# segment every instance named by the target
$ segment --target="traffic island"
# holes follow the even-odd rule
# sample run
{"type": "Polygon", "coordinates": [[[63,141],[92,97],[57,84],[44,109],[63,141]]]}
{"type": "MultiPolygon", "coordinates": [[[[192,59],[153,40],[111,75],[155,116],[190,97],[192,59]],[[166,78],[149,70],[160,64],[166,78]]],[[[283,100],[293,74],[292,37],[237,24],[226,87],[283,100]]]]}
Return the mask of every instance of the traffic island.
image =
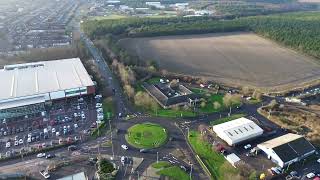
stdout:
{"type": "Polygon", "coordinates": [[[167,130],[158,124],[150,123],[143,123],[141,124],[137,124],[129,128],[126,135],[125,136],[126,141],[132,146],[136,148],[143,149],[150,149],[159,147],[163,145],[167,142],[168,136],[167,130]]]}

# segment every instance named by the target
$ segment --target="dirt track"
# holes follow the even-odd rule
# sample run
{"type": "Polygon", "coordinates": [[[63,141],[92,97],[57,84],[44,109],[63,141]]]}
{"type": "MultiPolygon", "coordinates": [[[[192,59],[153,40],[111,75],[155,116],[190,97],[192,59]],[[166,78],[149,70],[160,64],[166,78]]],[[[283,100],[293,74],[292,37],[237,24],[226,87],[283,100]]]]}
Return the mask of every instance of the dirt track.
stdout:
{"type": "Polygon", "coordinates": [[[306,82],[315,80],[320,78],[320,64],[313,59],[297,53],[294,51],[280,46],[271,41],[258,36],[252,33],[219,33],[217,34],[195,35],[143,38],[123,39],[119,41],[120,45],[126,48],[132,53],[137,54],[142,60],[155,60],[159,63],[160,67],[173,72],[197,76],[203,76],[209,79],[237,85],[241,85],[246,84],[262,88],[296,86],[306,82]]]}

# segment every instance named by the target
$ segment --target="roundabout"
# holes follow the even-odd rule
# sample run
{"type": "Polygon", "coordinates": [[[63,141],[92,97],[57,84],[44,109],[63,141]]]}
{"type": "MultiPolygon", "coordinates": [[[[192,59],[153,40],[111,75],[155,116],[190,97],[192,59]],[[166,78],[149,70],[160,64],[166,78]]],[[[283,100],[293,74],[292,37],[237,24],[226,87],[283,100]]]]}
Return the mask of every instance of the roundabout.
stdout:
{"type": "Polygon", "coordinates": [[[147,123],[142,123],[131,126],[127,131],[127,133],[125,136],[126,141],[132,146],[136,148],[144,149],[148,149],[157,148],[163,145],[167,142],[168,136],[167,130],[163,127],[158,124],[146,122],[147,123]]]}

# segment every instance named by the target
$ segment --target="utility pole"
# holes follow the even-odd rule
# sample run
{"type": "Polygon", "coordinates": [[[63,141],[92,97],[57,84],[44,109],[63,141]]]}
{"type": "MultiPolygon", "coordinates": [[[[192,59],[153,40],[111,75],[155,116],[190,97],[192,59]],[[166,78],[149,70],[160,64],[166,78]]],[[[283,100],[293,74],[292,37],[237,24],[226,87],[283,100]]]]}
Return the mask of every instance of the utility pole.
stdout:
{"type": "Polygon", "coordinates": [[[157,153],[157,164],[158,162],[158,151],[157,153]]]}
{"type": "Polygon", "coordinates": [[[112,157],[114,160],[114,150],[113,143],[112,130],[111,132],[111,139],[112,153],[113,156],[112,157]]]}
{"type": "Polygon", "coordinates": [[[192,172],[193,164],[189,164],[191,165],[190,175],[189,173],[190,179],[191,180],[192,178],[192,172]]]}

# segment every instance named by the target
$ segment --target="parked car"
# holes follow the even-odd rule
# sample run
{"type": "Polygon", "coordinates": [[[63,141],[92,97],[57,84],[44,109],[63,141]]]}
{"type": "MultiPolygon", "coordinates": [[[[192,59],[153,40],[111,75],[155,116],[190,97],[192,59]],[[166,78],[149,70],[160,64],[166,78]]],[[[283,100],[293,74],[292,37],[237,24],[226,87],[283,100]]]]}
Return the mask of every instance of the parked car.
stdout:
{"type": "Polygon", "coordinates": [[[245,148],[246,150],[251,148],[252,147],[251,144],[248,144],[244,146],[244,150],[245,148]]]}
{"type": "Polygon", "coordinates": [[[39,153],[38,155],[37,153],[37,158],[42,158],[46,156],[46,154],[44,153],[39,153]]]}
{"type": "Polygon", "coordinates": [[[307,174],[306,177],[310,179],[314,178],[315,177],[315,173],[313,172],[311,172],[307,174]]]}
{"type": "Polygon", "coordinates": [[[23,144],[24,143],[23,139],[19,139],[19,144],[23,144]]]}
{"type": "Polygon", "coordinates": [[[50,159],[55,157],[55,154],[47,154],[46,157],[46,159],[50,159]]]}
{"type": "Polygon", "coordinates": [[[50,177],[50,175],[47,171],[43,170],[38,172],[46,179],[49,179],[50,177]]]}
{"type": "Polygon", "coordinates": [[[74,151],[78,148],[74,145],[72,145],[68,147],[68,151],[74,151]]]}

